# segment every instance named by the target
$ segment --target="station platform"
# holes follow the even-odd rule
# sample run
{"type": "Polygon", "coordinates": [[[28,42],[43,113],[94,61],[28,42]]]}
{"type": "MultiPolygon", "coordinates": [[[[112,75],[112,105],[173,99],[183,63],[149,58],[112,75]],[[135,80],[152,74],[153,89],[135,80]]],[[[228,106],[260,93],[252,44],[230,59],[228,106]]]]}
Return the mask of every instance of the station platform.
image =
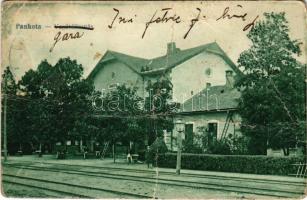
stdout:
{"type": "MultiPolygon", "coordinates": [[[[84,159],[80,158],[68,159],[56,159],[56,155],[43,155],[41,158],[36,155],[25,155],[23,156],[12,156],[8,157],[8,163],[29,162],[47,164],[52,164],[75,165],[81,166],[104,167],[108,167],[114,169],[114,168],[125,169],[130,169],[139,170],[152,171],[157,173],[163,172],[174,173],[176,176],[176,169],[155,167],[148,168],[147,164],[143,163],[138,163],[128,164],[126,159],[121,158],[116,160],[114,164],[113,158],[97,159],[84,159]]],[[[181,174],[185,174],[205,176],[215,176],[229,178],[243,178],[249,179],[262,180],[281,181],[299,183],[306,182],[306,179],[289,176],[267,175],[251,174],[239,173],[225,172],[211,171],[189,170],[185,169],[181,169],[181,174]]],[[[3,157],[2,160],[3,163],[3,157]]]]}

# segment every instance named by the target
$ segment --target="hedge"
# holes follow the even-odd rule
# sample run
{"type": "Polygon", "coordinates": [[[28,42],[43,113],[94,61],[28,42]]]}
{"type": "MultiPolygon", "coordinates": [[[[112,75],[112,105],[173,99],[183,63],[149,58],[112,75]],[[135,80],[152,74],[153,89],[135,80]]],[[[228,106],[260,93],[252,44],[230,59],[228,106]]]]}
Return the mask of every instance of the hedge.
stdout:
{"type": "MultiPolygon", "coordinates": [[[[211,171],[232,172],[243,173],[262,174],[279,175],[283,175],[296,174],[297,168],[291,164],[299,163],[300,162],[304,162],[304,157],[277,157],[263,156],[241,155],[223,155],[201,154],[182,154],[181,168],[184,169],[202,170],[211,171]]],[[[176,167],[176,161],[177,157],[176,153],[167,153],[158,156],[158,161],[157,163],[159,167],[174,168],[176,167]]]]}

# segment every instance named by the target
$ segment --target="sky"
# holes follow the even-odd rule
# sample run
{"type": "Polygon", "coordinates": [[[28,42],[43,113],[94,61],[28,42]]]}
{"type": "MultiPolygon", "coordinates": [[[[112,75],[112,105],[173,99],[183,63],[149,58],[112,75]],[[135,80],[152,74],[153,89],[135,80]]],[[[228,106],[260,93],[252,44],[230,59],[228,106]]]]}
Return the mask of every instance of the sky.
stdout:
{"type": "Polygon", "coordinates": [[[84,67],[84,78],[89,74],[107,50],[111,50],[143,58],[152,58],[165,55],[168,42],[175,42],[177,47],[181,49],[186,49],[213,42],[217,42],[226,53],[232,61],[236,63],[240,53],[250,47],[251,43],[247,37],[248,30],[243,32],[243,27],[259,16],[258,20],[262,20],[264,12],[285,12],[290,28],[290,37],[301,41],[302,56],[297,59],[306,64],[306,41],[305,5],[300,1],[236,1],[174,2],[170,1],[162,2],[50,2],[7,2],[2,3],[1,56],[2,71],[6,66],[10,66],[17,80],[29,69],[35,69],[41,61],[45,59],[53,65],[61,58],[68,57],[75,59],[84,67]],[[180,23],[176,23],[170,20],[166,23],[153,23],[148,26],[144,38],[141,38],[147,24],[156,12],[155,18],[162,17],[165,12],[163,8],[169,8],[167,17],[180,16],[180,23]],[[72,24],[85,25],[91,25],[95,30],[73,29],[54,29],[55,24],[60,25],[72,24]],[[245,22],[241,18],[223,19],[217,20],[223,13],[226,7],[230,7],[228,14],[242,15],[246,13],[245,22]],[[75,36],[78,31],[80,38],[58,41],[52,51],[49,50],[55,42],[55,38],[60,39],[66,33],[75,36]],[[184,40],[184,35],[189,29],[192,19],[196,18],[199,12],[200,8],[200,20],[196,22],[184,40]],[[20,25],[40,25],[42,29],[20,29],[20,25]],[[128,20],[132,18],[133,23],[117,23],[120,16],[128,20]],[[117,12],[113,9],[120,11],[111,29],[109,28],[117,12]]]}

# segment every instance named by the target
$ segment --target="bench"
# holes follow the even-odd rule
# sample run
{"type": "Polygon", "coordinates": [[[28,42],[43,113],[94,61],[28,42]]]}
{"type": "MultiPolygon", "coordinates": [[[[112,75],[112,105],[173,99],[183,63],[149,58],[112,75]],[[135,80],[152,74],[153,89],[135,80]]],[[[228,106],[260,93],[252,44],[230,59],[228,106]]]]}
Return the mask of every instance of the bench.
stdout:
{"type": "MultiPolygon", "coordinates": [[[[139,155],[137,154],[133,154],[129,155],[131,156],[131,163],[137,163],[139,155]]],[[[130,163],[130,161],[128,157],[129,153],[127,156],[127,162],[130,163]]]]}
{"type": "Polygon", "coordinates": [[[39,155],[37,156],[42,157],[42,151],[38,150],[37,150],[32,153],[39,155]]]}
{"type": "Polygon", "coordinates": [[[16,156],[22,156],[23,155],[23,151],[19,150],[18,152],[17,150],[16,156]]]}
{"type": "Polygon", "coordinates": [[[65,159],[66,157],[66,153],[63,151],[57,151],[56,158],[59,159],[65,159]]]}
{"type": "Polygon", "coordinates": [[[133,154],[131,155],[132,157],[132,161],[135,163],[137,163],[139,156],[138,154],[133,154]]]}
{"type": "Polygon", "coordinates": [[[89,158],[96,158],[96,156],[95,152],[87,152],[85,156],[85,158],[84,157],[84,153],[82,152],[76,152],[74,155],[74,156],[81,157],[85,159],[89,158]]]}

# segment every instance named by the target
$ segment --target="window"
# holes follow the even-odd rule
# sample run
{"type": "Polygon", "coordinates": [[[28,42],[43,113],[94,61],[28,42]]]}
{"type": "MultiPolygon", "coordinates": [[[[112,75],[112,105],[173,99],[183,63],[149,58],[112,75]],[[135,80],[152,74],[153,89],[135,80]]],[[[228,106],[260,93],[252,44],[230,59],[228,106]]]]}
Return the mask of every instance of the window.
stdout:
{"type": "Polygon", "coordinates": [[[205,74],[206,76],[210,77],[212,74],[212,70],[209,66],[207,69],[206,67],[205,74]]]}
{"type": "Polygon", "coordinates": [[[111,89],[116,89],[117,87],[118,85],[119,87],[119,83],[113,83],[115,84],[110,84],[108,88],[108,89],[113,90],[111,89]]]}
{"type": "Polygon", "coordinates": [[[115,77],[115,72],[112,72],[111,76],[113,80],[115,77]]]}
{"type": "Polygon", "coordinates": [[[151,80],[148,80],[147,83],[147,87],[151,87],[152,85],[152,84],[151,80]]]}

